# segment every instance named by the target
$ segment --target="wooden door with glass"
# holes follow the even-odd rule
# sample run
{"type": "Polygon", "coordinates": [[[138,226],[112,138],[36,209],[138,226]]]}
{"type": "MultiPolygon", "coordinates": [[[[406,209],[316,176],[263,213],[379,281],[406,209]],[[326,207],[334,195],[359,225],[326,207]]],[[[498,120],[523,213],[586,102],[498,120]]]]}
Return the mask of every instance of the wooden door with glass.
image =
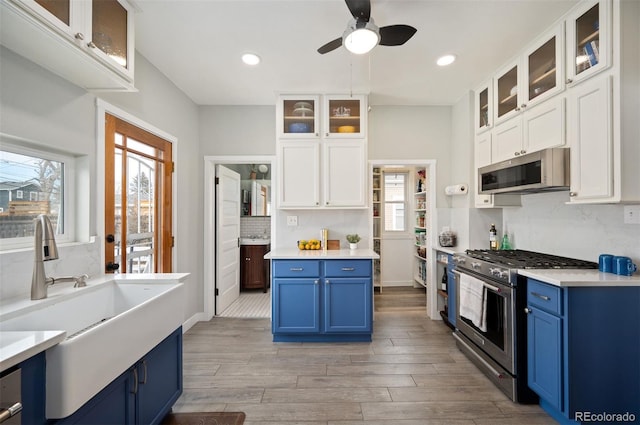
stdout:
{"type": "Polygon", "coordinates": [[[157,136],[107,113],[105,123],[105,273],[166,273],[171,271],[173,239],[171,231],[172,227],[172,176],[173,168],[171,143],[157,136]]]}

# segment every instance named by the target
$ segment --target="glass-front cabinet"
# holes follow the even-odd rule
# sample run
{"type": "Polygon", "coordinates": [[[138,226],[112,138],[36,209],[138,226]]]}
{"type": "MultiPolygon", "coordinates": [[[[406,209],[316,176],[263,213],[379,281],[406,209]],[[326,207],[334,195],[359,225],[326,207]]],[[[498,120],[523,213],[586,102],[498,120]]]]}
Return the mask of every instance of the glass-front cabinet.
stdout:
{"type": "Polygon", "coordinates": [[[62,33],[98,56],[117,71],[133,78],[132,56],[134,52],[133,42],[133,12],[131,7],[128,3],[118,0],[95,0],[91,1],[73,0],[8,0],[35,15],[49,26],[54,28],[58,33],[62,33]]]}
{"type": "Polygon", "coordinates": [[[320,134],[319,121],[320,97],[313,95],[280,95],[277,106],[277,130],[279,138],[293,138],[298,139],[319,138],[320,134]]]}
{"type": "Polygon", "coordinates": [[[503,68],[496,76],[494,84],[494,92],[495,118],[496,123],[503,121],[516,114],[520,111],[519,104],[518,73],[519,65],[519,60],[503,68]]]}
{"type": "Polygon", "coordinates": [[[567,85],[584,79],[608,67],[611,38],[610,24],[611,0],[606,0],[585,2],[568,17],[566,22],[567,44],[567,85]]]}
{"type": "Polygon", "coordinates": [[[520,58],[503,67],[497,74],[494,80],[494,100],[495,124],[500,123],[542,101],[560,92],[564,87],[562,79],[563,73],[563,61],[562,56],[564,39],[561,24],[551,31],[545,34],[533,42],[520,58]]]}
{"type": "Polygon", "coordinates": [[[326,95],[324,99],[323,119],[324,125],[324,138],[361,138],[365,137],[366,131],[366,122],[367,111],[366,107],[365,96],[359,95],[326,95]]]}
{"type": "Polygon", "coordinates": [[[548,98],[561,91],[564,87],[563,81],[564,69],[564,63],[562,54],[564,41],[563,36],[562,26],[558,25],[555,30],[544,35],[533,43],[531,48],[526,51],[523,62],[524,82],[523,80],[524,92],[522,95],[523,101],[520,105],[521,108],[529,107],[538,102],[548,98]]]}
{"type": "Polygon", "coordinates": [[[477,134],[481,133],[491,128],[493,119],[493,100],[492,96],[493,92],[493,81],[489,80],[475,90],[475,107],[474,109],[475,113],[474,126],[477,134]]]}

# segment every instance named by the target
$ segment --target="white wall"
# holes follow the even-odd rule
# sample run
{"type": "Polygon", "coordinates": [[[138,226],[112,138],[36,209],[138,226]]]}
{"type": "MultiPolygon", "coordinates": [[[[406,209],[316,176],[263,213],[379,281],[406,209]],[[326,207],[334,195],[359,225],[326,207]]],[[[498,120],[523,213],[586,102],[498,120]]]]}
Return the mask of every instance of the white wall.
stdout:
{"type": "MultiPolygon", "coordinates": [[[[95,95],[77,87],[0,46],[0,131],[84,157],[90,165],[90,191],[78,195],[90,197],[89,207],[90,211],[89,235],[101,235],[103,231],[95,219],[97,210],[103,207],[103,201],[96,198],[96,116],[95,95]]],[[[188,284],[185,314],[189,317],[202,309],[202,248],[203,242],[202,163],[199,147],[197,107],[142,56],[136,55],[136,93],[112,93],[99,95],[106,101],[178,138],[178,148],[176,160],[177,174],[177,186],[175,190],[178,205],[190,206],[178,209],[175,254],[177,261],[176,272],[192,272],[188,284]]],[[[20,263],[28,266],[33,260],[33,249],[0,256],[2,291],[8,290],[11,294],[22,293],[28,296],[30,289],[31,267],[19,267],[20,263]]],[[[97,243],[85,244],[78,248],[61,249],[62,259],[46,265],[48,272],[63,271],[67,274],[82,274],[88,266],[92,275],[102,272],[93,265],[97,243]]]]}

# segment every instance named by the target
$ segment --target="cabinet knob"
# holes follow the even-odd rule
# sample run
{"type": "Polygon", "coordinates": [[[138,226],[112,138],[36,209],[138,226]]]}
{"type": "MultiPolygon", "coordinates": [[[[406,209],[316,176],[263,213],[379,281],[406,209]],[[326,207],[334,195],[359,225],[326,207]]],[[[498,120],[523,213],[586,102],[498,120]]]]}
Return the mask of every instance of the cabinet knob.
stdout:
{"type": "Polygon", "coordinates": [[[84,36],[83,34],[78,32],[79,33],[76,33],[74,37],[76,38],[74,39],[80,40],[84,40],[84,36]]]}
{"type": "Polygon", "coordinates": [[[570,192],[569,196],[571,197],[575,197],[577,196],[577,192],[570,192]]]}
{"type": "Polygon", "coordinates": [[[315,281],[314,279],[314,284],[317,285],[319,284],[319,280],[317,278],[315,281]]]}
{"type": "Polygon", "coordinates": [[[328,137],[329,137],[329,133],[326,133],[325,136],[328,137]]]}
{"type": "Polygon", "coordinates": [[[96,46],[92,41],[88,43],[87,42],[87,47],[92,48],[92,49],[97,47],[96,46]]]}
{"type": "Polygon", "coordinates": [[[522,104],[521,107],[522,109],[526,108],[527,105],[526,104],[522,104]]]}
{"type": "Polygon", "coordinates": [[[522,154],[526,154],[526,150],[521,150],[520,153],[522,154]]]}
{"type": "Polygon", "coordinates": [[[245,261],[250,261],[251,259],[252,258],[246,257],[245,256],[245,261]]]}
{"type": "Polygon", "coordinates": [[[516,156],[519,156],[521,154],[519,153],[521,152],[518,151],[514,152],[515,157],[516,156]]]}
{"type": "Polygon", "coordinates": [[[567,79],[566,82],[568,84],[570,84],[574,81],[571,79],[567,79]]]}
{"type": "Polygon", "coordinates": [[[524,312],[527,314],[529,314],[533,312],[528,308],[524,308],[524,312]]]}
{"type": "Polygon", "coordinates": [[[522,109],[520,107],[516,107],[515,110],[515,111],[519,111],[522,109]]]}
{"type": "Polygon", "coordinates": [[[328,279],[326,279],[325,282],[326,284],[330,284],[330,280],[328,279]]]}

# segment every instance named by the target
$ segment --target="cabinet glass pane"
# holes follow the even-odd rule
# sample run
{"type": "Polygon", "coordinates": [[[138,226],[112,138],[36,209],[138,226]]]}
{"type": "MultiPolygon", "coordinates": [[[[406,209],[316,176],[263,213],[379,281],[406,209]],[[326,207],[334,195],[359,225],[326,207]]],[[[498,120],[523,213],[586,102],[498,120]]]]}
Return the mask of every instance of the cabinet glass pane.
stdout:
{"type": "Polygon", "coordinates": [[[127,68],[127,35],[127,10],[116,0],[93,0],[92,7],[92,41],[98,48],[124,67],[127,68]]]}
{"type": "Polygon", "coordinates": [[[556,39],[555,36],[531,54],[528,58],[529,79],[528,84],[529,100],[533,99],[556,86],[556,39]]]}
{"type": "Polygon", "coordinates": [[[497,89],[498,91],[498,118],[513,110],[517,107],[517,66],[515,66],[498,79],[497,89]]]}
{"type": "Polygon", "coordinates": [[[307,134],[316,132],[315,126],[314,113],[316,106],[314,100],[308,99],[297,99],[293,100],[283,100],[284,121],[283,125],[284,133],[302,133],[307,134]]]}
{"type": "Polygon", "coordinates": [[[576,56],[575,71],[576,75],[598,64],[599,60],[599,4],[596,5],[576,20],[575,30],[576,32],[575,37],[576,43],[575,50],[576,56]]]}
{"type": "Polygon", "coordinates": [[[70,25],[70,0],[36,0],[36,4],[37,3],[48,11],[65,24],[70,25]]]}
{"type": "Polygon", "coordinates": [[[360,133],[360,104],[359,100],[329,100],[329,133],[360,133]]]}
{"type": "Polygon", "coordinates": [[[480,128],[484,127],[488,125],[488,108],[489,104],[488,93],[488,88],[486,88],[480,92],[479,97],[479,112],[480,110],[478,126],[480,128]]]}

